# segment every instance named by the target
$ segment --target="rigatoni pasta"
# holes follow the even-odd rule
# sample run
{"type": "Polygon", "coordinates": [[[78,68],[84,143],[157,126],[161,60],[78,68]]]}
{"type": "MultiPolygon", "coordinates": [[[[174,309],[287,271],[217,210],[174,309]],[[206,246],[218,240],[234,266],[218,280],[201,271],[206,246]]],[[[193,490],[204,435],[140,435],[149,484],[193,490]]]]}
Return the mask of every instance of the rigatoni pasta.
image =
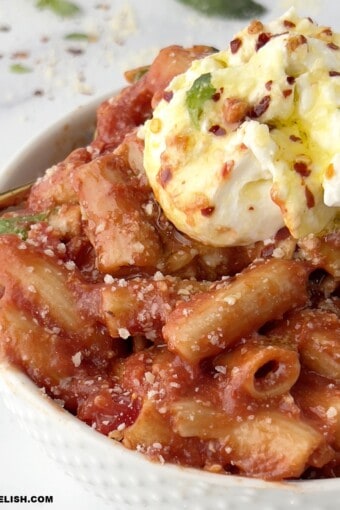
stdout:
{"type": "MultiPolygon", "coordinates": [[[[152,190],[143,165],[144,148],[143,123],[152,117],[156,104],[171,102],[170,79],[187,70],[192,62],[214,52],[214,48],[199,46],[187,49],[175,45],[161,51],[151,66],[143,69],[143,76],[100,106],[94,140],[85,148],[74,150],[66,160],[57,164],[33,185],[27,198],[2,212],[0,219],[0,357],[20,368],[61,405],[99,432],[162,463],[170,462],[218,473],[258,477],[270,480],[340,476],[340,300],[339,293],[340,255],[340,232],[336,219],[315,235],[295,237],[286,226],[278,225],[273,236],[253,242],[221,246],[195,239],[176,228],[159,205],[159,194],[152,190]]],[[[214,122],[206,136],[215,137],[235,132],[248,119],[252,123],[267,111],[272,84],[269,79],[264,86],[267,93],[261,103],[252,105],[230,97],[223,107],[223,126],[214,122]]],[[[196,127],[208,101],[216,106],[225,91],[214,89],[208,72],[195,81],[186,97],[189,118],[196,127]]],[[[199,194],[185,211],[194,232],[197,209],[203,222],[215,214],[215,207],[199,194]]],[[[165,152],[156,182],[164,191],[171,181],[175,170],[165,152]]],[[[312,209],[314,196],[306,184],[309,170],[300,159],[296,166],[304,196],[312,209]]],[[[176,164],[181,162],[180,154],[192,148],[192,138],[179,136],[166,139],[170,147],[178,149],[176,164]]],[[[219,178],[228,181],[236,163],[230,158],[219,168],[219,178]]],[[[162,120],[156,118],[148,125],[157,135],[162,120]]],[[[271,191],[278,206],[285,209],[277,188],[271,191]]],[[[235,144],[235,152],[242,155],[248,150],[245,144],[235,144]]],[[[139,73],[133,71],[127,75],[133,81],[139,73]]],[[[248,204],[249,215],[258,204],[248,204]]],[[[251,186],[244,190],[246,197],[251,196],[251,186]]],[[[286,23],[284,34],[294,29],[286,23]]],[[[297,142],[295,133],[288,143],[297,142]]]]}

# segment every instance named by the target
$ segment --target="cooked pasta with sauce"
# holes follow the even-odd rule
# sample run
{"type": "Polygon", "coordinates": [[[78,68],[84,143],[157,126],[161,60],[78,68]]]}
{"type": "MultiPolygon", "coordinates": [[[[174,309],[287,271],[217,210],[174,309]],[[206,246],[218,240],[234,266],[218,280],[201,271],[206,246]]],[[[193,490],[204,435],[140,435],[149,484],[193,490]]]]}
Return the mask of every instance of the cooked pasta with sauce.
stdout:
{"type": "Polygon", "coordinates": [[[0,220],[0,358],[18,367],[68,411],[100,433],[161,463],[168,462],[221,474],[254,477],[270,480],[340,477],[340,135],[340,37],[328,27],[322,27],[290,10],[281,18],[267,25],[254,21],[233,38],[228,49],[220,52],[208,46],[163,48],[150,66],[125,73],[129,85],[98,108],[95,137],[87,147],[79,148],[40,176],[20,204],[2,210],[0,220]]]}

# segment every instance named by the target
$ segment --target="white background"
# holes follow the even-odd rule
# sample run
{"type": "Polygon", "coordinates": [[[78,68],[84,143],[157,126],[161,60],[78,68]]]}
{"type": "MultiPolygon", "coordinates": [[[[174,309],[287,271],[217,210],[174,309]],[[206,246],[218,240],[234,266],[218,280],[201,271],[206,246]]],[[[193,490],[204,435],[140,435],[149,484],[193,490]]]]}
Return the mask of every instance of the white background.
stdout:
{"type": "MultiPolygon", "coordinates": [[[[28,142],[46,127],[77,106],[105,93],[118,88],[123,84],[123,70],[149,63],[160,47],[170,44],[207,44],[222,48],[226,46],[232,35],[244,25],[244,21],[213,20],[196,14],[174,0],[73,0],[83,8],[81,15],[71,19],[62,19],[47,10],[39,11],[35,6],[37,0],[0,0],[0,172],[14,155],[28,142]],[[94,42],[85,42],[65,40],[64,36],[73,32],[89,33],[94,42]],[[32,69],[28,74],[17,74],[10,71],[10,65],[20,63],[32,69]],[[73,50],[81,50],[81,54],[75,55],[73,50]]],[[[0,401],[0,495],[53,495],[54,504],[30,504],[30,508],[49,508],[55,510],[104,510],[113,507],[84,490],[79,484],[71,479],[42,452],[37,444],[12,419],[0,401]]],[[[293,3],[301,15],[310,16],[321,24],[330,24],[339,32],[339,0],[272,0],[258,0],[270,9],[263,19],[268,20],[282,14],[293,3]]],[[[10,508],[22,508],[26,505],[12,504],[10,508]]]]}

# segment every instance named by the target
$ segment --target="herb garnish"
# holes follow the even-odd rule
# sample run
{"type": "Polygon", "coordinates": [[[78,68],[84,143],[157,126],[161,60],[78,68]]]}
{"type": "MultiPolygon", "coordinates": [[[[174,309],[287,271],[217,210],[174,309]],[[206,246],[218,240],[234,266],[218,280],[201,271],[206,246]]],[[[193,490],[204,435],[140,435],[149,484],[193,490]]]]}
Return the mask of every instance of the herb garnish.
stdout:
{"type": "Polygon", "coordinates": [[[48,216],[44,213],[39,214],[22,216],[10,217],[5,218],[3,217],[0,218],[0,234],[15,234],[19,235],[23,239],[27,239],[27,233],[31,224],[36,222],[43,221],[48,216]]]}
{"type": "Polygon", "coordinates": [[[84,33],[73,32],[75,33],[70,33],[64,36],[64,39],[67,40],[86,41],[91,41],[93,37],[88,34],[84,33]]]}
{"type": "Polygon", "coordinates": [[[9,69],[10,69],[11,72],[19,74],[23,74],[32,72],[32,68],[29,67],[19,63],[15,63],[17,64],[12,64],[9,69]]]}
{"type": "Polygon", "coordinates": [[[252,0],[177,0],[180,2],[187,5],[208,16],[217,16],[231,18],[247,19],[261,15],[267,10],[262,5],[252,0]]]}
{"type": "Polygon", "coordinates": [[[211,83],[211,72],[203,74],[195,80],[191,88],[187,91],[186,96],[186,104],[192,121],[196,128],[200,127],[199,126],[199,119],[203,111],[204,104],[207,100],[211,99],[216,90],[211,83]]]}
{"type": "Polygon", "coordinates": [[[149,65],[148,65],[125,71],[124,76],[127,81],[132,84],[136,83],[138,81],[149,71],[150,67],[149,65]]]}
{"type": "Polygon", "coordinates": [[[49,9],[59,16],[64,17],[71,17],[80,13],[81,9],[79,6],[72,2],[65,0],[37,0],[36,6],[41,9],[49,9]]]}

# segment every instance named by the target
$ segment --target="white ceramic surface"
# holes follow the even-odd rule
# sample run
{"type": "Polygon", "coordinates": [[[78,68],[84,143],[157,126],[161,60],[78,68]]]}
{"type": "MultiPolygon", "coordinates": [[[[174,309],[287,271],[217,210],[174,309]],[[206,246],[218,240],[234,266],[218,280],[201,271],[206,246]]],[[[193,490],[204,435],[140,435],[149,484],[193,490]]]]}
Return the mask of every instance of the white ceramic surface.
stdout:
{"type": "Polygon", "coordinates": [[[48,455],[62,466],[64,470],[93,492],[118,508],[132,508],[154,510],[171,510],[175,509],[192,510],[242,510],[246,507],[252,510],[287,510],[287,508],[304,508],[312,510],[331,510],[336,508],[335,504],[340,498],[340,480],[332,480],[276,483],[233,476],[217,475],[167,464],[163,465],[150,462],[139,453],[127,450],[119,444],[101,435],[69,414],[47,397],[24,375],[12,368],[1,365],[1,385],[5,404],[34,439],[40,442],[48,455]]]}
{"type": "MultiPolygon", "coordinates": [[[[54,134],[64,142],[73,144],[73,135],[68,142],[64,126],[71,132],[69,119],[61,118],[68,112],[95,99],[124,84],[121,71],[150,60],[159,47],[173,43],[188,45],[202,43],[223,47],[235,31],[245,24],[240,21],[213,21],[191,14],[173,0],[109,0],[74,0],[83,7],[83,16],[74,20],[60,20],[47,11],[38,12],[34,6],[36,0],[0,0],[0,27],[10,27],[9,32],[0,30],[0,189],[16,183],[26,181],[68,150],[70,145],[56,144],[54,134]],[[86,49],[83,55],[72,55],[67,51],[70,45],[63,40],[63,34],[77,31],[98,33],[99,37],[95,44],[79,43],[71,45],[86,49]],[[34,68],[31,74],[17,75],[8,71],[16,52],[27,51],[29,57],[22,62],[34,68]],[[117,23],[123,25],[123,41],[118,38],[117,23]],[[40,140],[31,145],[32,137],[45,132],[40,140]],[[44,91],[42,96],[33,95],[36,90],[44,91]],[[62,119],[56,128],[54,123],[62,119]],[[45,129],[52,124],[51,131],[45,129]]],[[[334,510],[339,507],[340,481],[334,480],[297,484],[269,484],[256,481],[239,479],[233,487],[234,479],[204,474],[172,467],[153,465],[135,453],[123,450],[47,402],[25,377],[2,367],[1,386],[6,407],[0,404],[0,495],[28,495],[53,494],[54,504],[29,505],[33,508],[85,510],[124,510],[128,508],[165,509],[234,509],[265,510],[295,508],[303,510],[334,510]],[[17,426],[17,418],[25,425],[26,431],[17,426]],[[64,475],[72,470],[74,479],[64,475]],[[85,482],[86,490],[75,479],[85,482]],[[45,451],[59,462],[54,462],[45,451]]],[[[339,31],[340,3],[336,0],[262,0],[269,9],[264,19],[271,19],[283,13],[290,5],[295,4],[302,15],[309,15],[323,24],[329,24],[339,31]]],[[[83,123],[93,111],[94,104],[80,110],[76,122],[83,123]]],[[[9,508],[24,508],[22,504],[12,503],[9,508]]]]}

